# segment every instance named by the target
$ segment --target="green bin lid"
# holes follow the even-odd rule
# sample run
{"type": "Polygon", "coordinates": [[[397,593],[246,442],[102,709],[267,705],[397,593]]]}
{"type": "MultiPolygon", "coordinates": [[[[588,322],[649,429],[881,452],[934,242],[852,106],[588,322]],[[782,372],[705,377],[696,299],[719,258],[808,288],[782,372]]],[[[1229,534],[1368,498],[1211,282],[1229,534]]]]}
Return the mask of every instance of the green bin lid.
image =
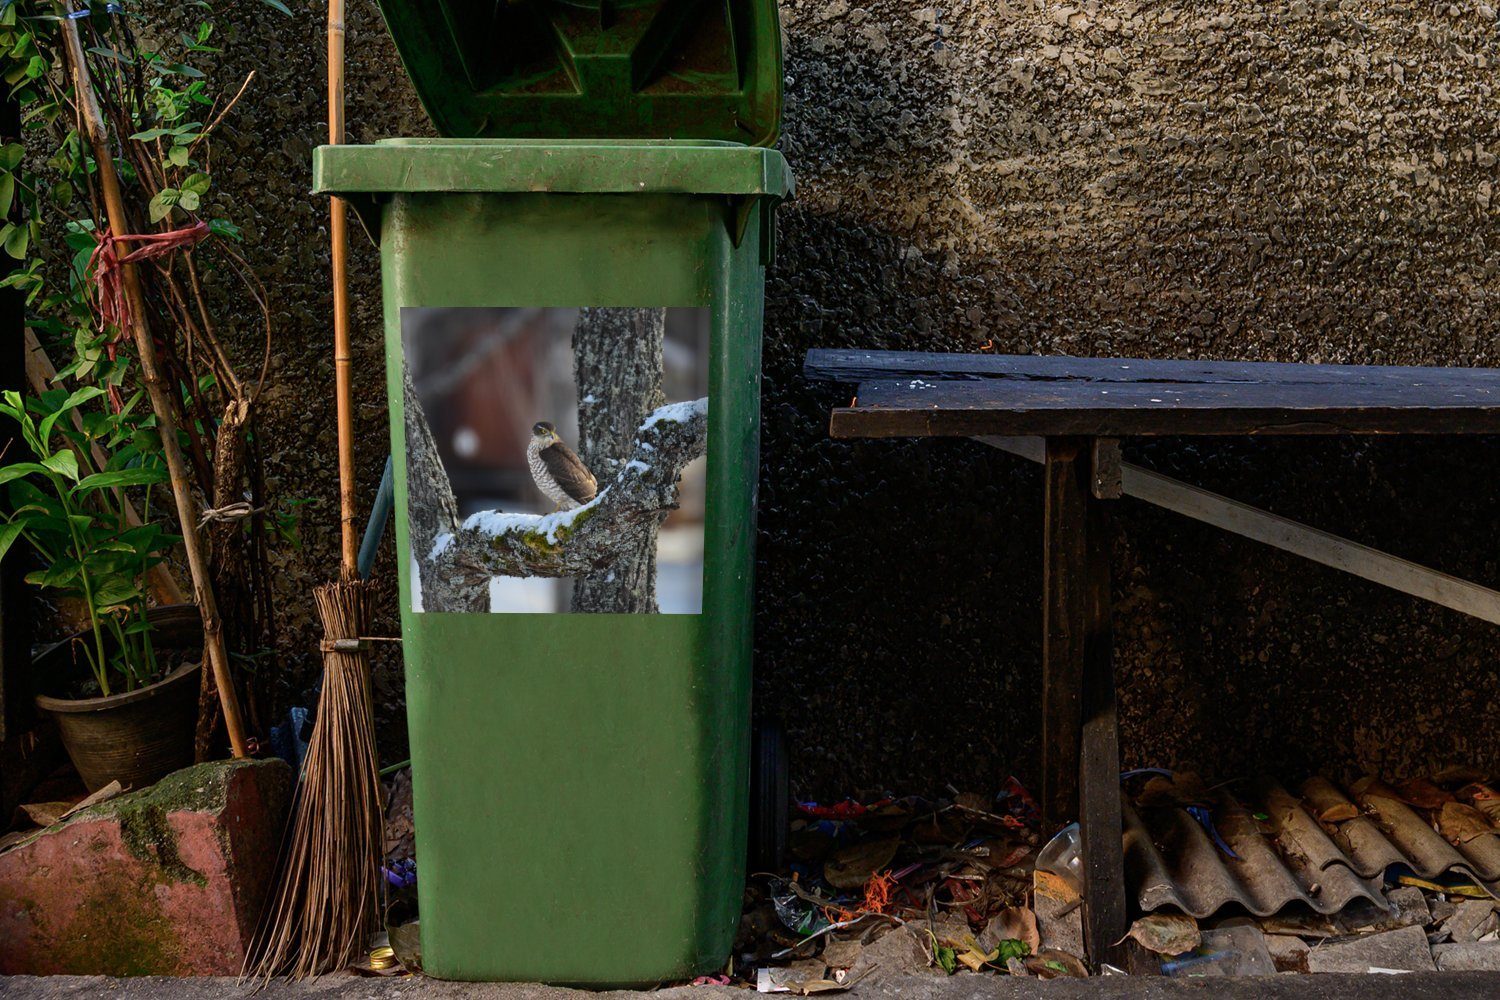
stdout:
{"type": "Polygon", "coordinates": [[[782,94],[781,35],[775,0],[386,0],[378,0],[387,24],[423,105],[441,135],[470,138],[632,138],[715,139],[755,145],[774,144],[779,131],[782,94]]]}

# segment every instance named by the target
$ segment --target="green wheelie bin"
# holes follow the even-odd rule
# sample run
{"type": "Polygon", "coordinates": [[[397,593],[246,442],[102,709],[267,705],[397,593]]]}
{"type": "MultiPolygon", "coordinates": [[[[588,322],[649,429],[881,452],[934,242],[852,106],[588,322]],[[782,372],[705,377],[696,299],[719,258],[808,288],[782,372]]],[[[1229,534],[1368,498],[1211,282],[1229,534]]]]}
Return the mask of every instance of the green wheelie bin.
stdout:
{"type": "Polygon", "coordinates": [[[424,971],[439,978],[603,985],[648,985],[723,968],[738,922],[744,878],[752,631],[752,579],[764,269],[772,256],[775,209],[793,183],[774,142],[779,126],[782,66],[775,1],[380,0],[388,28],[440,137],[319,148],[314,154],[314,190],[347,199],[380,247],[406,693],[413,780],[424,971]]]}

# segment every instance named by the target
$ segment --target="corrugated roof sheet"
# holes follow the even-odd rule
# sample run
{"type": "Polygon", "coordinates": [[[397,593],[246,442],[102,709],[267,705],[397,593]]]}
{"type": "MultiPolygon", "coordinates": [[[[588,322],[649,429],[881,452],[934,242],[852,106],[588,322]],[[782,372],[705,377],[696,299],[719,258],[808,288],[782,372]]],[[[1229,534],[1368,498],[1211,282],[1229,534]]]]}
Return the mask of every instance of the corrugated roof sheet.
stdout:
{"type": "Polygon", "coordinates": [[[1221,789],[1213,798],[1212,822],[1236,859],[1217,847],[1204,827],[1179,804],[1125,806],[1125,856],[1128,884],[1143,911],[1172,907],[1202,919],[1235,904],[1257,916],[1269,916],[1300,903],[1323,915],[1335,914],[1360,898],[1386,907],[1382,889],[1388,870],[1399,867],[1427,880],[1453,874],[1476,882],[1500,899],[1500,834],[1470,829],[1455,846],[1394,791],[1378,781],[1361,781],[1347,793],[1322,777],[1305,782],[1296,796],[1275,782],[1263,781],[1238,798],[1221,789]]]}

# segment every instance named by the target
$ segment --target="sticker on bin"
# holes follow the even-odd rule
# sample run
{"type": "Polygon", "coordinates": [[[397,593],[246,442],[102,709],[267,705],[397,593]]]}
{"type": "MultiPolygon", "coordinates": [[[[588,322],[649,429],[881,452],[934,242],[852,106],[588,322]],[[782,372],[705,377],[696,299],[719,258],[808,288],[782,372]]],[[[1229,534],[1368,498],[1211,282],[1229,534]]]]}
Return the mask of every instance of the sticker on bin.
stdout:
{"type": "Polygon", "coordinates": [[[709,313],[702,308],[454,308],[403,308],[401,316],[405,366],[406,520],[408,527],[412,610],[432,612],[698,614],[702,609],[708,408],[709,313]]]}

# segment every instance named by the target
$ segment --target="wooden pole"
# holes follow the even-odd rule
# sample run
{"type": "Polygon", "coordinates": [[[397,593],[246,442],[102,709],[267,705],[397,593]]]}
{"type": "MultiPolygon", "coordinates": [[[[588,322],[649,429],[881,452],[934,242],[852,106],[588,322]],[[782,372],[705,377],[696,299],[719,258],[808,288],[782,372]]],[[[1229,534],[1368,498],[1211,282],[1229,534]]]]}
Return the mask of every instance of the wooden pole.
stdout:
{"type": "MultiPolygon", "coordinates": [[[[356,490],[353,446],[352,355],[350,344],[347,266],[348,246],[346,205],[342,199],[332,196],[330,203],[331,264],[333,291],[334,353],[341,532],[341,577],[346,581],[358,579],[358,537],[356,519],[356,490]]],[[[329,144],[338,145],[345,142],[344,105],[344,0],[329,0],[327,37],[328,59],[328,112],[329,144]]]]}
{"type": "Polygon", "coordinates": [[[1085,496],[1087,489],[1083,479],[1087,459],[1080,456],[1080,442],[1070,438],[1047,438],[1045,444],[1043,604],[1042,756],[1041,810],[1044,837],[1079,817],[1079,759],[1082,718],[1082,675],[1087,611],[1085,496]]]}
{"type": "MultiPolygon", "coordinates": [[[[146,306],[136,266],[127,263],[121,266],[122,284],[130,314],[130,327],[140,361],[141,373],[156,416],[197,605],[203,622],[205,652],[218,689],[233,755],[238,758],[247,756],[246,744],[237,697],[233,687],[209,571],[201,543],[190,487],[189,471],[181,449],[173,401],[159,369],[154,341],[146,319],[146,306]]],[[[78,102],[88,139],[93,152],[111,233],[118,235],[131,231],[111,150],[107,129],[90,80],[76,21],[66,17],[61,23],[78,102]]],[[[64,11],[72,14],[72,0],[65,0],[64,11]]]]}

